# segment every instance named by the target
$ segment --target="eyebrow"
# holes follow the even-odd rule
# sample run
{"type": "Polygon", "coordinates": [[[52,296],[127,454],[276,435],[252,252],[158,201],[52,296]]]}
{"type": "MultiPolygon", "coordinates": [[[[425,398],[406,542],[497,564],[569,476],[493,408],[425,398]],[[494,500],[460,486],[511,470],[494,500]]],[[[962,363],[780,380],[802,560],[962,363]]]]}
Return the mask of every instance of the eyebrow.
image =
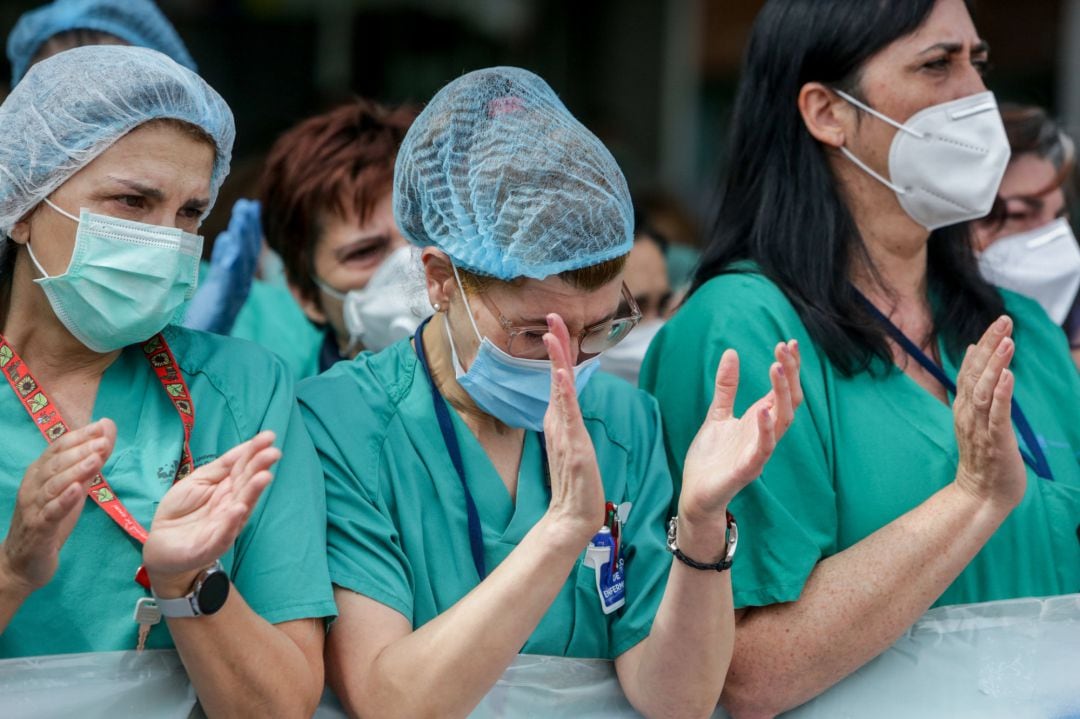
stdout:
{"type": "MultiPolygon", "coordinates": [[[[132,180],[116,176],[108,175],[108,179],[122,185],[147,198],[157,201],[165,201],[165,194],[161,189],[132,180]]],[[[209,198],[194,198],[187,201],[184,206],[194,209],[205,209],[209,204],[209,198]]]]}
{"type": "MultiPolygon", "coordinates": [[[[949,54],[955,54],[961,52],[964,47],[962,43],[950,42],[943,42],[930,46],[918,54],[925,55],[933,52],[944,51],[949,54]]],[[[987,53],[990,49],[989,44],[985,41],[980,41],[971,47],[971,54],[976,54],[987,53]]]]}
{"type": "MultiPolygon", "coordinates": [[[[533,328],[534,327],[547,327],[547,322],[546,316],[539,318],[524,318],[514,324],[519,327],[533,328]]],[[[618,314],[618,308],[602,319],[584,326],[584,330],[601,325],[616,318],[618,314]]]]}

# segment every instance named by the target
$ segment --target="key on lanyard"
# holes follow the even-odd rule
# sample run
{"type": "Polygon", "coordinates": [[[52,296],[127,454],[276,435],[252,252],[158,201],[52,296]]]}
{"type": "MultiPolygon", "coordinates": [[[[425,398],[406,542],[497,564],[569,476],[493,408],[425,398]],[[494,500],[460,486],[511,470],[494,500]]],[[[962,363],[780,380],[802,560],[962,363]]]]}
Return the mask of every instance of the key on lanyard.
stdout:
{"type": "Polygon", "coordinates": [[[145,645],[152,627],[160,623],[162,616],[161,610],[153,599],[149,597],[143,597],[138,600],[136,604],[133,619],[139,626],[136,651],[141,652],[145,649],[145,645]]]}

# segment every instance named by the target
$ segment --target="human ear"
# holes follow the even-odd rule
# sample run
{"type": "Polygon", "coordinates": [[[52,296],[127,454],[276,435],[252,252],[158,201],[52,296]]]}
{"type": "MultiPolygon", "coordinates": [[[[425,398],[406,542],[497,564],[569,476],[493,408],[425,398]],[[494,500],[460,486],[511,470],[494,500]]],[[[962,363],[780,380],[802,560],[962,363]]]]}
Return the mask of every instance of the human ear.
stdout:
{"type": "Polygon", "coordinates": [[[447,309],[451,300],[457,293],[457,284],[450,258],[443,252],[432,247],[425,247],[421,255],[421,260],[424,267],[427,291],[430,303],[437,311],[447,309]]]}
{"type": "Polygon", "coordinates": [[[817,82],[811,82],[804,85],[799,92],[798,101],[799,112],[808,131],[815,139],[830,148],[844,147],[847,136],[855,121],[855,109],[824,84],[817,82]]]}

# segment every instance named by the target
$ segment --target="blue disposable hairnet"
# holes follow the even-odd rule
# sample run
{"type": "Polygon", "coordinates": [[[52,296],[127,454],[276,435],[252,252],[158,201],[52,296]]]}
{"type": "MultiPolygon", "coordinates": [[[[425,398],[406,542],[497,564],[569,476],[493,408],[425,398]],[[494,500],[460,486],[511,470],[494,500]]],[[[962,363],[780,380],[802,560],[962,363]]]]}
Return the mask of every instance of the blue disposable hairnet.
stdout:
{"type": "Polygon", "coordinates": [[[63,32],[74,30],[90,30],[110,34],[131,45],[149,48],[164,53],[180,64],[192,70],[197,69],[194,61],[174,28],[161,12],[153,0],[56,0],[21,16],[8,38],[7,55],[12,67],[12,86],[16,85],[26,73],[32,59],[46,41],[63,32]]]}
{"type": "Polygon", "coordinates": [[[52,192],[133,129],[149,121],[167,118],[187,122],[205,131],[215,142],[216,154],[211,185],[211,206],[228,171],[235,133],[233,117],[228,105],[201,77],[158,52],[138,47],[101,45],[71,49],[34,65],[0,106],[0,230],[6,237],[15,223],[52,192]]]}
{"type": "Polygon", "coordinates": [[[458,265],[479,274],[506,280],[522,277],[540,279],[568,270],[592,266],[628,253],[632,247],[633,209],[625,178],[611,154],[592,133],[574,118],[542,78],[519,68],[497,67],[469,73],[443,87],[413,123],[399,151],[395,170],[393,202],[395,217],[402,232],[415,245],[436,247],[447,253],[458,265]]]}

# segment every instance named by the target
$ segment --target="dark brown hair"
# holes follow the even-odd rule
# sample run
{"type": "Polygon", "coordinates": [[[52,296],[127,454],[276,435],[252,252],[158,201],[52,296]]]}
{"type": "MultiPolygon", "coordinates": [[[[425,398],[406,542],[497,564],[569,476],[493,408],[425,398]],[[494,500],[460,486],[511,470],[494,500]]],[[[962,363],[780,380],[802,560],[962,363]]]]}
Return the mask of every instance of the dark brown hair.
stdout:
{"type": "MultiPolygon", "coordinates": [[[[573,287],[585,291],[592,291],[604,286],[616,278],[625,266],[628,255],[623,255],[597,264],[573,270],[568,270],[558,273],[557,277],[573,287]]],[[[506,282],[484,275],[478,275],[458,267],[458,271],[464,290],[473,293],[480,293],[494,284],[502,282],[514,286],[520,284],[522,280],[518,279],[506,282]]]]}
{"type": "Polygon", "coordinates": [[[320,217],[327,212],[345,217],[353,209],[364,223],[375,206],[392,188],[394,165],[398,148],[417,112],[408,107],[392,109],[364,99],[357,99],[323,114],[305,120],[282,135],[271,148],[259,184],[263,228],[268,243],[282,258],[287,280],[306,297],[316,297],[317,287],[312,278],[314,252],[321,235],[320,217]]]}

